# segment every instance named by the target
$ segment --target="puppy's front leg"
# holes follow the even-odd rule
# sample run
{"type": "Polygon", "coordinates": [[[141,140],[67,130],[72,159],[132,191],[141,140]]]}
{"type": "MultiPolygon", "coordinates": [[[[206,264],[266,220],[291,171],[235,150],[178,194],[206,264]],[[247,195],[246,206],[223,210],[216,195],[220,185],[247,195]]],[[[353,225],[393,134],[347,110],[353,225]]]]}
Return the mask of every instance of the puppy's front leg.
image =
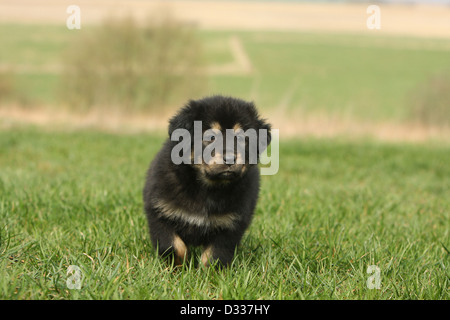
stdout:
{"type": "Polygon", "coordinates": [[[174,231],[169,228],[163,223],[157,220],[153,220],[149,223],[150,229],[151,239],[154,247],[158,250],[158,254],[162,257],[167,258],[171,263],[173,259],[173,261],[176,266],[182,265],[185,260],[186,260],[188,252],[188,248],[184,242],[174,231]]]}
{"type": "Polygon", "coordinates": [[[220,266],[229,266],[234,256],[235,250],[239,243],[242,237],[243,231],[229,231],[220,234],[214,238],[212,242],[205,247],[201,257],[201,261],[204,266],[208,266],[218,262],[220,266]]]}

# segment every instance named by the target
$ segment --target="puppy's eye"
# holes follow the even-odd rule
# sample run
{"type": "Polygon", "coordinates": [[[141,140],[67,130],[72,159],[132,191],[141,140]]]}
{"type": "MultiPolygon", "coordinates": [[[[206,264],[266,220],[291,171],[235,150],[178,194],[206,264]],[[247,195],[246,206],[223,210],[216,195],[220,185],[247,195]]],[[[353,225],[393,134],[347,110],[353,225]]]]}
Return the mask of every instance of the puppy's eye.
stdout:
{"type": "Polygon", "coordinates": [[[214,133],[210,132],[212,133],[205,133],[204,138],[207,141],[211,142],[215,140],[216,139],[216,135],[215,137],[214,133]]]}
{"type": "Polygon", "coordinates": [[[221,138],[221,132],[218,130],[213,129],[209,129],[205,131],[203,135],[203,139],[205,142],[206,143],[211,143],[215,141],[216,140],[221,138]]]}

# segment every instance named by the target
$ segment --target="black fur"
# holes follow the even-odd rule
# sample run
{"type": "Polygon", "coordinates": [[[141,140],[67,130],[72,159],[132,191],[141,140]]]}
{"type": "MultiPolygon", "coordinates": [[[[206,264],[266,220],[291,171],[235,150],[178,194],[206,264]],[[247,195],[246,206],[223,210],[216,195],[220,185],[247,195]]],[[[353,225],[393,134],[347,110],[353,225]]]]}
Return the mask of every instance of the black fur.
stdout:
{"type": "Polygon", "coordinates": [[[169,122],[169,138],[150,165],[143,193],[144,204],[152,242],[161,256],[167,255],[175,258],[175,263],[180,264],[183,259],[183,246],[202,246],[205,250],[204,264],[218,261],[224,265],[229,264],[234,256],[235,249],[252,220],[259,193],[259,169],[257,164],[249,164],[247,160],[243,165],[185,164],[175,165],[171,160],[171,150],[179,141],[171,141],[170,136],[175,129],[182,128],[189,130],[193,136],[194,121],[202,120],[202,132],[210,128],[211,123],[219,123],[225,137],[225,129],[231,129],[238,123],[244,131],[250,128],[268,130],[268,138],[270,143],[270,125],[260,118],[254,104],[238,99],[220,96],[214,96],[195,101],[191,100],[169,122]],[[220,173],[226,170],[232,171],[231,175],[224,177],[220,173]]]}

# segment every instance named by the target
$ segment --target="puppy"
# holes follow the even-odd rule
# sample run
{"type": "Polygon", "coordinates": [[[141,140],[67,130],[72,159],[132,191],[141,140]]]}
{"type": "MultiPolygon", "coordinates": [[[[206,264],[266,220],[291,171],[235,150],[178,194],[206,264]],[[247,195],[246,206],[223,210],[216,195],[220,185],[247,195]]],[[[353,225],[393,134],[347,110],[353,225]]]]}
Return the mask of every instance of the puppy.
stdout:
{"type": "Polygon", "coordinates": [[[258,165],[259,156],[271,141],[270,125],[260,118],[254,104],[235,98],[220,96],[214,96],[196,100],[190,100],[169,122],[169,137],[149,166],[143,193],[143,199],[152,243],[161,257],[169,257],[178,266],[186,259],[189,246],[203,246],[201,261],[205,266],[217,263],[224,266],[229,265],[245,231],[250,225],[258,197],[260,178],[258,165]]]}

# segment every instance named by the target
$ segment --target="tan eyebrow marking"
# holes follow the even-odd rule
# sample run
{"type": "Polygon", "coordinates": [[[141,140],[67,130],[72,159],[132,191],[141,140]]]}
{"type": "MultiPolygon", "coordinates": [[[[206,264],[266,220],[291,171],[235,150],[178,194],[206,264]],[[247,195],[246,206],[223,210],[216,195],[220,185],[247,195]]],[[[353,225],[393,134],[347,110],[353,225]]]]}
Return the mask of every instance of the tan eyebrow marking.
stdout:
{"type": "Polygon", "coordinates": [[[212,122],[210,126],[211,126],[211,130],[212,129],[222,130],[222,129],[219,123],[217,122],[212,122]]]}

